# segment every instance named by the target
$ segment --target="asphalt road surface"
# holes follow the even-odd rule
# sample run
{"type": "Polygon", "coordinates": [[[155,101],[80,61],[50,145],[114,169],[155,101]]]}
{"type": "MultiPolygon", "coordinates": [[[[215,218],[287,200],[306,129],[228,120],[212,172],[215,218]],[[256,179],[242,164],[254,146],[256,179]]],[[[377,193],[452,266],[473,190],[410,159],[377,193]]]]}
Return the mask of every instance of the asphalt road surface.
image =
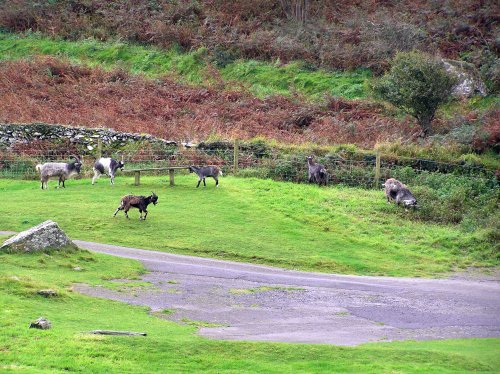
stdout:
{"type": "Polygon", "coordinates": [[[500,336],[500,283],[498,279],[481,280],[451,279],[425,279],[355,276],[300,272],[262,266],[157,252],[79,241],[74,242],[79,246],[93,251],[140,260],[150,272],[141,278],[141,282],[151,282],[151,287],[124,287],[118,291],[103,287],[77,286],[77,290],[86,294],[148,306],[154,311],[168,309],[175,312],[165,317],[177,321],[196,321],[211,327],[200,327],[199,334],[210,338],[221,339],[354,345],[369,342],[413,339],[418,340],[433,339],[500,336]]]}
{"type": "Polygon", "coordinates": [[[73,240],[78,246],[97,252],[139,260],[149,271],[140,281],[139,287],[130,287],[130,281],[120,280],[115,282],[127,282],[128,286],[115,289],[78,284],[74,288],[81,293],[150,307],[153,312],[168,309],[174,313],[166,315],[159,313],[165,319],[208,326],[199,328],[200,335],[215,339],[220,339],[352,345],[370,342],[413,339],[417,340],[500,336],[500,282],[498,277],[475,279],[429,279],[356,276],[301,272],[264,266],[179,255],[73,240]],[[143,286],[148,281],[151,286],[143,286]]]}

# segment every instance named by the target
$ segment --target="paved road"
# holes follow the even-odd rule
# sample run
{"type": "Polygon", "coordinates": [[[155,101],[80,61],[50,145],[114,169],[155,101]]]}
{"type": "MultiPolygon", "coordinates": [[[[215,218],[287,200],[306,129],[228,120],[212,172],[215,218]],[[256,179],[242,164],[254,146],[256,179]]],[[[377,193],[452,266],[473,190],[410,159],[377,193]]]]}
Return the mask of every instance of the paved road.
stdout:
{"type": "Polygon", "coordinates": [[[431,339],[477,337],[500,337],[500,283],[498,279],[483,280],[447,279],[425,279],[355,276],[300,272],[255,265],[164,253],[74,240],[78,246],[97,252],[139,260],[151,271],[140,280],[152,283],[150,287],[124,287],[118,291],[103,287],[77,286],[78,291],[86,294],[148,306],[154,311],[170,309],[176,312],[164,317],[176,321],[202,321],[212,326],[200,328],[200,334],[211,338],[226,339],[355,345],[367,342],[414,339],[431,339]]]}

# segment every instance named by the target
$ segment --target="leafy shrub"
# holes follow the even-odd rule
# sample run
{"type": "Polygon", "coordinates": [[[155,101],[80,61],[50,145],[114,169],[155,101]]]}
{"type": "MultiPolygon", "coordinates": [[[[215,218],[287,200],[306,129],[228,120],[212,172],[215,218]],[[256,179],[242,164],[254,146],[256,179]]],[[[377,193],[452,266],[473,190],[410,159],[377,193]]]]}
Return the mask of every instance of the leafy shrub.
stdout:
{"type": "Polygon", "coordinates": [[[391,64],[391,69],[384,77],[374,84],[374,91],[377,96],[400,108],[407,113],[416,118],[423,131],[423,135],[426,136],[432,132],[432,128],[431,124],[434,118],[437,108],[450,99],[453,87],[456,83],[456,79],[448,74],[441,62],[423,54],[414,52],[407,53],[398,53],[391,64]]]}

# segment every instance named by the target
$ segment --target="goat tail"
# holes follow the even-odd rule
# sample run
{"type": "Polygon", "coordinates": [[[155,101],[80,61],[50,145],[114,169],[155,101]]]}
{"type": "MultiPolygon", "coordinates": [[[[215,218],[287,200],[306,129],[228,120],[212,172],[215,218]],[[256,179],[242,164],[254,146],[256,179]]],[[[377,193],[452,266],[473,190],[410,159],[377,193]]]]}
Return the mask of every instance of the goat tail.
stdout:
{"type": "Polygon", "coordinates": [[[43,165],[41,164],[37,164],[35,168],[36,170],[40,172],[43,165]]]}

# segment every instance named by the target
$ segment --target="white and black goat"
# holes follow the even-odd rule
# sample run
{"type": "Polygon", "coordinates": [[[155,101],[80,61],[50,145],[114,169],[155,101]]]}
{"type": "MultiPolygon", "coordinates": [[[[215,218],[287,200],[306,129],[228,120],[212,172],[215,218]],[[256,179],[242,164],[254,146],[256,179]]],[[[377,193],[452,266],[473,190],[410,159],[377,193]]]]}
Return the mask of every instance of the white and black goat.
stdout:
{"type": "Polygon", "coordinates": [[[323,165],[315,163],[312,156],[307,157],[308,167],[308,179],[309,183],[316,183],[321,186],[322,185],[327,185],[329,177],[326,169],[323,165]]]}
{"type": "Polygon", "coordinates": [[[393,199],[397,205],[403,204],[405,208],[411,207],[415,209],[418,208],[417,201],[406,185],[399,181],[393,178],[389,178],[391,179],[387,179],[383,186],[385,189],[385,193],[388,204],[393,199]]]}
{"type": "Polygon", "coordinates": [[[145,220],[148,213],[147,208],[150,203],[156,205],[158,200],[158,196],[152,191],[152,195],[148,196],[149,197],[130,195],[124,196],[121,200],[120,206],[118,207],[113,215],[114,218],[120,210],[123,210],[127,219],[129,219],[128,212],[132,207],[139,209],[140,215],[140,220],[145,220]],[[146,213],[145,214],[143,219],[142,213],[146,213]]]}
{"type": "Polygon", "coordinates": [[[94,185],[96,180],[99,179],[102,174],[107,174],[110,178],[110,184],[114,185],[114,180],[116,172],[119,169],[123,170],[124,166],[123,157],[122,155],[122,160],[118,161],[112,158],[106,158],[102,157],[98,159],[95,163],[93,168],[94,174],[92,181],[92,185],[94,185]]]}
{"type": "Polygon", "coordinates": [[[216,166],[197,167],[193,166],[189,166],[189,169],[190,173],[195,173],[198,175],[199,179],[198,183],[196,187],[198,188],[202,180],[205,188],[206,186],[205,178],[207,177],[211,177],[215,179],[216,183],[216,187],[218,187],[219,181],[218,182],[218,177],[223,175],[222,171],[216,166]]]}
{"type": "Polygon", "coordinates": [[[82,163],[78,157],[74,155],[69,156],[75,159],[69,163],[64,163],[50,162],[36,165],[36,170],[40,172],[41,189],[48,188],[48,180],[53,177],[58,177],[58,189],[62,183],[62,187],[65,188],[65,180],[72,176],[72,175],[80,173],[82,163]]]}

